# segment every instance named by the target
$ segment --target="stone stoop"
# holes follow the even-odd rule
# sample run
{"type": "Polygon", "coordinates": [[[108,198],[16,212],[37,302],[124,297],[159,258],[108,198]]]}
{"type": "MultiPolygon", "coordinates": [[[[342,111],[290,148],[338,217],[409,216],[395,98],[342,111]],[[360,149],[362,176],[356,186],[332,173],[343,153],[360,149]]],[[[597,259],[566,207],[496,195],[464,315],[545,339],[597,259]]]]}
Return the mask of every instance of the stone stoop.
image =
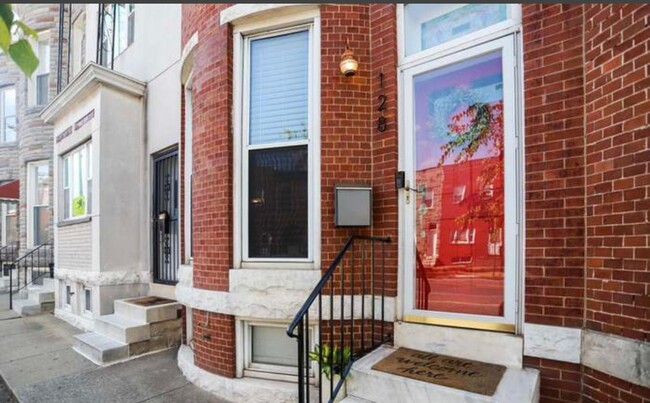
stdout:
{"type": "Polygon", "coordinates": [[[54,280],[49,278],[43,278],[43,285],[30,285],[14,296],[13,303],[13,311],[22,316],[28,316],[35,315],[47,312],[53,312],[55,299],[54,290],[54,280]]]}
{"type": "Polygon", "coordinates": [[[494,395],[488,396],[416,380],[375,370],[371,367],[397,349],[393,347],[383,346],[356,362],[346,380],[347,397],[342,401],[348,403],[364,403],[371,402],[378,403],[407,402],[432,403],[436,402],[455,403],[483,403],[487,402],[500,403],[539,403],[539,393],[540,375],[538,370],[525,368],[521,369],[508,367],[494,395]]]}
{"type": "Polygon", "coordinates": [[[149,297],[140,297],[114,301],[114,314],[104,315],[95,320],[94,331],[75,336],[75,342],[73,349],[98,365],[108,365],[123,361],[144,354],[159,351],[179,346],[181,342],[182,332],[182,320],[180,314],[181,305],[174,301],[170,301],[147,306],[135,303],[149,297]]]}

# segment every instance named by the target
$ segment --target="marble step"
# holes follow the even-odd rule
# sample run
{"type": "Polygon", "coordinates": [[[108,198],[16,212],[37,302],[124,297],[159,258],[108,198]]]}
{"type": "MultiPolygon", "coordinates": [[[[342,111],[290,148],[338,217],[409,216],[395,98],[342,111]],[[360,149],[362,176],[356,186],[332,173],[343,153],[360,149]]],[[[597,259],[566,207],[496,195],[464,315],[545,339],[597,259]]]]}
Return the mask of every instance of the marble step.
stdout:
{"type": "Polygon", "coordinates": [[[124,317],[138,322],[151,323],[159,322],[176,319],[180,317],[179,311],[182,305],[173,300],[160,300],[158,304],[147,306],[135,303],[137,301],[142,301],[152,297],[137,297],[128,299],[114,301],[114,309],[115,313],[124,317]]]}
{"type": "Polygon", "coordinates": [[[28,298],[22,299],[15,299],[15,296],[12,302],[13,305],[12,310],[18,314],[22,316],[28,316],[37,315],[45,312],[49,312],[53,311],[54,307],[54,301],[37,302],[33,300],[28,298]]]}
{"type": "Polygon", "coordinates": [[[28,299],[29,299],[37,303],[54,302],[55,298],[54,289],[49,290],[42,287],[36,286],[28,286],[28,299]]]}
{"type": "Polygon", "coordinates": [[[150,339],[150,324],[143,322],[134,320],[119,314],[102,315],[95,320],[94,329],[96,333],[126,344],[134,343],[150,339]]]}
{"type": "Polygon", "coordinates": [[[531,403],[539,401],[539,386],[540,378],[539,371],[532,369],[507,368],[497,389],[493,396],[487,396],[399,376],[371,369],[373,365],[395,351],[394,347],[382,346],[355,363],[346,381],[347,392],[348,396],[367,400],[376,403],[410,402],[427,403],[441,402],[450,403],[484,403],[488,402],[497,403],[531,403]]]}
{"type": "Polygon", "coordinates": [[[129,347],[128,345],[94,332],[90,332],[73,336],[75,340],[73,347],[74,350],[91,361],[99,365],[105,365],[126,359],[129,357],[129,347]]]}
{"type": "Polygon", "coordinates": [[[346,397],[339,402],[342,403],[374,403],[368,400],[352,396],[348,396],[346,397]]]}

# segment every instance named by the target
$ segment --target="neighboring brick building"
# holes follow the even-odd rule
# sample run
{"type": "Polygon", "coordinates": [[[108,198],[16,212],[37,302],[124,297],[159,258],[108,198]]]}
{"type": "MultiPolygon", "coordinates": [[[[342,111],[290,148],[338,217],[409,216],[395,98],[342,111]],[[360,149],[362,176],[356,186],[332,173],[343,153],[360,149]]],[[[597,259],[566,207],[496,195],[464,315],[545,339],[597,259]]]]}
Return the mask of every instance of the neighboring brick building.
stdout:
{"type": "MultiPolygon", "coordinates": [[[[350,235],[357,233],[393,238],[386,252],[386,294],[394,309],[395,343],[425,350],[438,340],[434,351],[539,371],[541,402],[649,401],[650,261],[648,230],[650,106],[649,100],[650,10],[647,5],[522,5],[465,8],[424,5],[323,5],[306,6],[187,4],[182,7],[182,37],[186,120],[184,138],[191,142],[191,188],[193,261],[183,269],[176,295],[189,311],[187,335],[192,351],[182,347],[178,363],[191,380],[224,397],[240,401],[251,396],[276,401],[295,400],[297,391],[292,385],[272,381],[251,383],[247,377],[287,378],[266,342],[287,356],[294,342],[281,333],[350,235]],[[481,289],[497,299],[495,310],[433,306],[441,289],[413,290],[407,282],[415,265],[408,245],[416,245],[432,278],[454,279],[463,274],[486,278],[485,270],[449,269],[450,263],[490,262],[498,286],[481,289]],[[303,175],[310,202],[303,206],[298,195],[280,202],[295,214],[305,214],[310,223],[302,254],[301,240],[283,241],[293,235],[278,227],[284,211],[261,210],[268,221],[257,221],[255,209],[266,208],[286,193],[273,193],[274,184],[258,161],[276,166],[302,152],[309,162],[303,175]],[[473,173],[461,167],[469,193],[494,194],[497,211],[470,236],[466,222],[454,221],[455,186],[444,186],[450,155],[481,170],[480,158],[500,155],[497,171],[473,173]],[[365,184],[373,187],[372,226],[365,228],[335,227],[334,186],[340,183],[365,184]],[[306,115],[302,133],[291,128],[285,138],[273,131],[273,94],[284,94],[284,122],[306,115]],[[309,77],[308,100],[266,80],[266,72],[278,81],[309,77]],[[360,69],[352,78],[343,76],[338,67],[346,45],[353,50],[360,69]],[[477,147],[446,146],[452,122],[463,134],[476,136],[477,147]],[[487,345],[505,343],[491,355],[473,353],[476,337],[487,345]],[[429,299],[429,311],[408,308],[414,294],[429,299]],[[395,188],[395,173],[406,170],[407,190],[395,188]],[[435,236],[444,220],[461,231],[435,236]],[[505,333],[443,328],[434,324],[498,330],[505,333]],[[466,261],[452,261],[455,252],[464,247],[470,252],[466,261]],[[503,99],[500,110],[481,115],[481,107],[494,104],[503,99]],[[480,190],[486,175],[493,175],[492,188],[480,190]],[[259,250],[252,237],[263,237],[266,247],[259,250]],[[440,341],[445,331],[454,333],[454,341],[440,341]],[[285,148],[265,148],[267,143],[280,141],[285,148]],[[409,211],[425,204],[417,220],[409,211]],[[438,268],[435,263],[446,255],[451,260],[438,268]],[[259,353],[275,364],[265,367],[259,353]],[[286,60],[284,65],[271,57],[276,53],[286,60]],[[458,121],[444,120],[463,111],[458,121]],[[291,109],[302,101],[305,110],[291,109]]],[[[292,185],[281,192],[297,195],[304,190],[294,177],[281,180],[292,185]]],[[[465,291],[470,299],[478,286],[472,284],[465,291]]]]}

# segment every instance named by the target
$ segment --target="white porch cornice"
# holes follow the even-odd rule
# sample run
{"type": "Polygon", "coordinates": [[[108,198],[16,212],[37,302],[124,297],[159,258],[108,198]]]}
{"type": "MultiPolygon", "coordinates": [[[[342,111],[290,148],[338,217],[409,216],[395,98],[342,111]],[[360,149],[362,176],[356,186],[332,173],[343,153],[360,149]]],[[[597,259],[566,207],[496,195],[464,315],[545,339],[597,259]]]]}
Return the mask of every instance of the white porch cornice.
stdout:
{"type": "Polygon", "coordinates": [[[135,97],[143,97],[145,92],[146,83],[140,81],[118,72],[101,66],[95,63],[89,63],[63,90],[44,108],[40,115],[44,121],[51,124],[66,110],[69,105],[84,98],[96,88],[100,86],[104,86],[112,88],[135,97]]]}

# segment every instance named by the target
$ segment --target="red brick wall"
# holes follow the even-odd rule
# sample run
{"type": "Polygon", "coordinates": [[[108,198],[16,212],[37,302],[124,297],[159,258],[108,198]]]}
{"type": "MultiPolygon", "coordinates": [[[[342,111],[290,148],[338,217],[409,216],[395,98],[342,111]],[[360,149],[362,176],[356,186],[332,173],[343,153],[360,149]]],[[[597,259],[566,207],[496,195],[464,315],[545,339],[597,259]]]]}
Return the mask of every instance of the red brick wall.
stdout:
{"type": "Polygon", "coordinates": [[[194,287],[220,291],[228,291],[228,271],[232,265],[232,155],[231,116],[232,94],[232,38],[230,26],[218,24],[219,12],[227,5],[219,4],[197,4],[182,6],[183,44],[197,31],[200,39],[194,53],[193,88],[193,207],[193,227],[194,257],[193,267],[194,287]]]}
{"type": "Polygon", "coordinates": [[[523,4],[524,94],[525,98],[526,222],[526,322],[562,326],[581,327],[583,323],[585,247],[584,230],[585,201],[584,194],[584,133],[583,112],[584,108],[582,31],[583,5],[551,4],[547,5],[523,4]]]}
{"type": "Polygon", "coordinates": [[[222,376],[231,378],[235,376],[236,365],[235,354],[235,321],[233,316],[203,311],[197,309],[193,309],[193,339],[194,361],[197,366],[208,371],[222,376]]]}
{"type": "Polygon", "coordinates": [[[398,168],[397,75],[397,57],[396,8],[395,4],[370,4],[370,49],[372,61],[372,88],[370,134],[372,154],[372,180],[374,204],[373,209],[373,236],[391,236],[393,243],[386,248],[386,286],[388,295],[397,295],[397,247],[398,213],[397,209],[398,193],[394,184],[394,175],[398,168]],[[384,116],[386,120],[386,130],[381,133],[377,127],[377,120],[381,115],[378,109],[380,105],[379,95],[386,96],[384,116]],[[383,88],[378,76],[383,73],[383,88]]]}
{"type": "Polygon", "coordinates": [[[349,236],[359,232],[358,229],[334,228],[334,186],[339,183],[361,183],[370,184],[372,176],[371,125],[371,75],[370,64],[369,5],[325,5],[321,7],[321,203],[321,218],[322,266],[325,271],[349,236]],[[346,41],[354,52],[360,66],[357,74],[352,77],[344,77],[339,70],[340,57],[346,46],[346,41]]]}
{"type": "Polygon", "coordinates": [[[576,364],[546,359],[542,359],[530,357],[524,357],[524,367],[535,368],[539,370],[541,376],[540,391],[540,400],[545,403],[568,402],[581,402],[582,378],[582,369],[580,364],[576,364]]]}
{"type": "Polygon", "coordinates": [[[585,52],[587,187],[587,295],[586,328],[643,340],[650,341],[650,247],[648,235],[650,231],[650,170],[648,164],[650,160],[650,80],[648,66],[650,62],[650,6],[639,5],[586,5],[585,24],[585,52]]]}
{"type": "MultiPolygon", "coordinates": [[[[649,266],[648,219],[650,176],[648,172],[650,125],[648,62],[650,7],[643,5],[530,5],[523,6],[526,143],[526,211],[527,215],[526,286],[526,322],[581,327],[647,341],[650,328],[649,266]]],[[[540,369],[542,402],[625,402],[648,401],[650,391],[580,365],[526,357],[526,365],[540,369]]]]}
{"type": "Polygon", "coordinates": [[[591,369],[584,366],[583,389],[583,402],[586,403],[606,402],[611,403],[646,403],[650,402],[650,388],[644,388],[591,369]]]}
{"type": "MultiPolygon", "coordinates": [[[[182,45],[197,31],[199,40],[194,53],[193,88],[193,234],[194,250],[193,273],[195,287],[220,291],[228,291],[228,272],[232,265],[232,155],[231,116],[232,94],[232,37],[230,27],[218,25],[219,11],[228,5],[221,4],[183,4],[182,9],[182,45]]],[[[194,354],[196,366],[223,376],[234,377],[235,373],[234,316],[193,310],[194,354]]]]}

